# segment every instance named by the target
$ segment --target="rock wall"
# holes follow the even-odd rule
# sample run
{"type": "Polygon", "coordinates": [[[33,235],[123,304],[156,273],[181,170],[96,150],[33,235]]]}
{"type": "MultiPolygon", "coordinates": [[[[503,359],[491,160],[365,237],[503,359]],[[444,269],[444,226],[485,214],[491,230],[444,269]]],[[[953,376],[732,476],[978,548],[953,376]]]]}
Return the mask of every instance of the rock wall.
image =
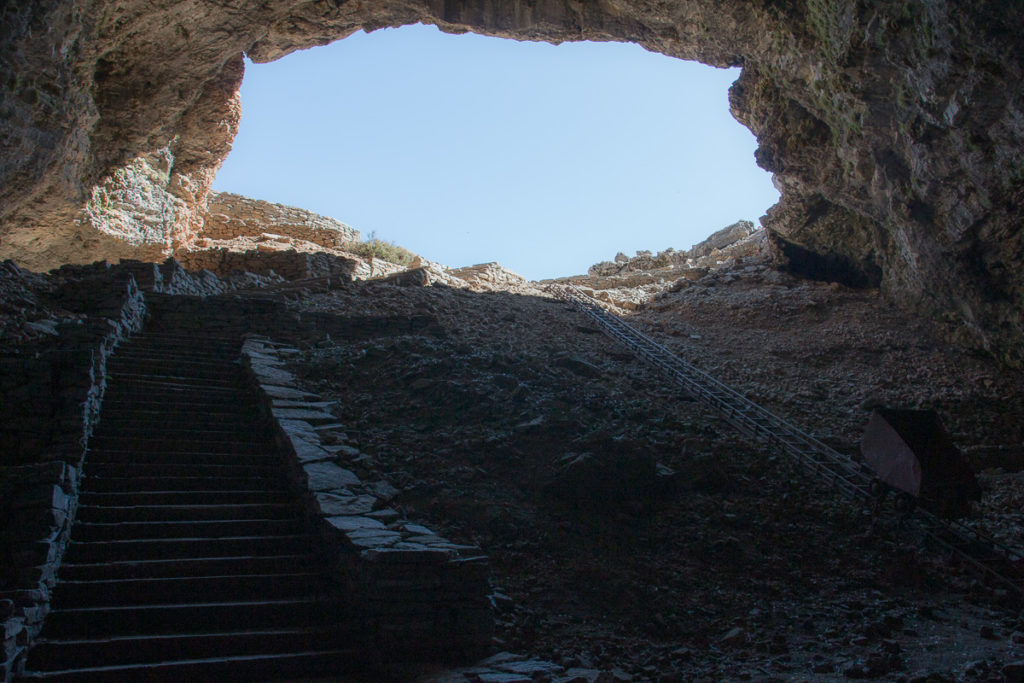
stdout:
{"type": "Polygon", "coordinates": [[[20,344],[6,344],[0,357],[0,571],[0,632],[3,636],[3,650],[0,654],[0,679],[7,680],[16,659],[38,633],[49,610],[50,597],[68,538],[68,532],[76,510],[79,476],[88,441],[95,426],[106,383],[106,360],[124,337],[141,329],[146,304],[130,273],[103,267],[65,270],[57,275],[63,282],[52,295],[66,313],[79,315],[51,325],[48,335],[20,344]]]}
{"type": "Polygon", "coordinates": [[[211,239],[226,240],[241,236],[259,237],[267,233],[286,236],[315,243],[326,248],[338,248],[349,242],[357,242],[362,239],[359,231],[336,220],[297,208],[250,198],[230,193],[213,193],[209,197],[199,236],[211,239]]]}
{"type": "Polygon", "coordinates": [[[625,282],[636,280],[635,285],[650,281],[651,276],[656,279],[683,277],[689,270],[698,269],[706,270],[727,259],[761,255],[765,250],[764,233],[757,230],[752,222],[741,220],[717,231],[688,250],[680,251],[670,248],[655,254],[648,250],[637,251],[633,258],[619,252],[613,261],[600,262],[590,267],[586,276],[576,276],[554,280],[554,282],[570,281],[577,282],[589,278],[618,278],[623,282],[618,286],[631,286],[625,282]]]}
{"type": "MultiPolygon", "coordinates": [[[[682,0],[654,3],[631,0],[585,3],[566,0],[426,1],[335,3],[283,0],[235,5],[205,0],[179,0],[158,5],[130,0],[12,0],[0,16],[0,109],[3,113],[0,164],[0,254],[37,266],[75,256],[68,243],[98,250],[115,247],[89,222],[74,219],[96,188],[134,162],[168,149],[174,160],[166,181],[170,193],[183,201],[172,226],[192,221],[233,135],[242,52],[261,63],[362,30],[426,21],[453,33],[469,31],[524,40],[625,40],[671,56],[722,66],[744,66],[731,95],[731,110],[759,139],[757,162],[774,173],[783,199],[768,217],[767,228],[805,252],[804,264],[822,255],[826,276],[833,262],[867,282],[878,281],[893,300],[960,323],[985,347],[1013,363],[1024,361],[1024,238],[1019,227],[1024,209],[1024,109],[1022,105],[1024,4],[942,0],[682,0]]],[[[179,239],[175,226],[148,232],[141,221],[138,238],[147,250],[179,239]]]]}

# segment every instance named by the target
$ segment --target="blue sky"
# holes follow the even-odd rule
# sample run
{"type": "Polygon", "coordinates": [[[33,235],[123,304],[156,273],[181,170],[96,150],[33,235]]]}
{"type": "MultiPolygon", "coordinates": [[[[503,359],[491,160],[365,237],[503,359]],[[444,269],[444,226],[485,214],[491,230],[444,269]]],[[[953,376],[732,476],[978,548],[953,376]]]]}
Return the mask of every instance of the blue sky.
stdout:
{"type": "Polygon", "coordinates": [[[635,45],[612,43],[527,43],[471,35],[449,36],[430,26],[413,26],[354,35],[331,45],[302,51],[270,64],[248,64],[242,87],[243,117],[234,148],[214,182],[215,189],[314,210],[452,267],[496,260],[532,280],[576,274],[620,251],[684,249],[737,219],[757,220],[778,197],[768,174],[754,165],[755,139],[728,112],[727,92],[739,70],[720,70],[651,53],[635,45]]]}

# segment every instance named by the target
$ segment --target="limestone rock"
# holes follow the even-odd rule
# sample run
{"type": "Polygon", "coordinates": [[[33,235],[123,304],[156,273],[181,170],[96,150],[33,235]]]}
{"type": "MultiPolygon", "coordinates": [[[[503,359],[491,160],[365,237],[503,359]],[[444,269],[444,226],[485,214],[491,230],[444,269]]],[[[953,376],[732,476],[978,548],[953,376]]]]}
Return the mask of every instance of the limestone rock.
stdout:
{"type": "Polygon", "coordinates": [[[714,233],[706,239],[692,247],[687,254],[688,258],[697,259],[708,255],[713,252],[734,244],[753,233],[755,229],[754,224],[749,221],[741,220],[714,233]]]}
{"type": "Polygon", "coordinates": [[[330,462],[316,462],[302,466],[308,480],[308,486],[311,491],[318,492],[337,490],[353,485],[358,485],[360,481],[356,475],[349,470],[340,467],[330,462]]]}
{"type": "Polygon", "coordinates": [[[368,495],[344,495],[322,492],[315,495],[323,515],[329,516],[364,515],[372,511],[377,499],[368,495]]]}
{"type": "Polygon", "coordinates": [[[629,40],[653,51],[717,66],[744,66],[730,94],[730,111],[758,137],[757,163],[773,173],[783,196],[779,210],[769,213],[767,228],[806,252],[806,262],[843,263],[852,272],[875,273],[887,297],[935,316],[959,320],[980,345],[1012,363],[1024,362],[1022,211],[1024,45],[1015,29],[1024,23],[1024,6],[1018,3],[935,2],[694,0],[653,3],[579,3],[551,0],[528,3],[411,2],[393,3],[313,3],[285,0],[236,7],[204,0],[158,5],[135,1],[11,0],[0,19],[0,62],[9,73],[1,85],[3,154],[0,158],[0,255],[40,269],[70,261],[126,256],[160,259],[192,237],[213,175],[229,149],[236,128],[243,53],[260,64],[367,29],[424,22],[453,33],[468,31],[523,40],[629,40]]]}
{"type": "Polygon", "coordinates": [[[313,242],[327,248],[337,248],[351,242],[358,242],[361,238],[359,231],[336,220],[297,208],[254,199],[231,193],[214,193],[209,196],[199,236],[211,239],[229,239],[240,236],[260,237],[265,234],[281,235],[313,242]]]}
{"type": "Polygon", "coordinates": [[[592,277],[606,277],[615,275],[621,271],[623,263],[628,263],[628,256],[625,261],[607,262],[602,262],[592,265],[588,270],[588,275],[592,277]]]}
{"type": "Polygon", "coordinates": [[[450,275],[464,281],[475,291],[507,291],[526,284],[525,278],[495,262],[491,262],[467,267],[450,269],[450,275]]]}

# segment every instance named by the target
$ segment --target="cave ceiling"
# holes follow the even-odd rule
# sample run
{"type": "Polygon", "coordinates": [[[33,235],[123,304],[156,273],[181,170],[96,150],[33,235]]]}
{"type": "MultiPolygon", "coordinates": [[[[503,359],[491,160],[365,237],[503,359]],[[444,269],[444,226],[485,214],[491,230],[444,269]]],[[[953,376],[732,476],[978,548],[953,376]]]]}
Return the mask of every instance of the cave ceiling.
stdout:
{"type": "Polygon", "coordinates": [[[893,303],[948,322],[965,345],[987,349],[1012,365],[1024,361],[1024,241],[1020,230],[1024,192],[1024,109],[1022,105],[1024,4],[938,0],[542,0],[266,1],[8,0],[0,13],[0,255],[37,269],[101,258],[160,258],[189,247],[202,216],[209,187],[237,132],[243,54],[260,63],[367,30],[424,22],[454,33],[469,31],[519,40],[635,42],[650,50],[716,66],[742,66],[742,74],[730,93],[730,109],[758,138],[757,163],[774,174],[783,197],[764,219],[783,262],[823,277],[881,288],[893,303]]]}

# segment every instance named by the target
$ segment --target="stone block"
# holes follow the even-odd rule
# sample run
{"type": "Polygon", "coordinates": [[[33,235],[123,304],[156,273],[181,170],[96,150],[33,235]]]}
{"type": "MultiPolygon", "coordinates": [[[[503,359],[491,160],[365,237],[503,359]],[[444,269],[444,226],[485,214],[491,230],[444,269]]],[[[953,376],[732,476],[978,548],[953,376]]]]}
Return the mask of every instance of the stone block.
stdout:
{"type": "Polygon", "coordinates": [[[315,442],[308,440],[297,435],[289,434],[287,437],[296,456],[299,462],[303,464],[329,460],[333,460],[334,456],[330,453],[322,448],[315,442]]]}
{"type": "Polygon", "coordinates": [[[532,683],[533,679],[531,676],[522,674],[503,672],[495,672],[491,673],[483,673],[478,675],[477,678],[481,683],[532,683]]]}
{"type": "Polygon", "coordinates": [[[273,399],[305,400],[315,398],[317,395],[290,387],[267,384],[261,387],[265,393],[273,399]]]}
{"type": "Polygon", "coordinates": [[[256,362],[252,362],[251,367],[253,371],[260,379],[260,384],[269,384],[277,386],[286,386],[295,383],[295,377],[292,373],[264,363],[256,362]]]}
{"type": "Polygon", "coordinates": [[[390,546],[397,542],[402,538],[400,533],[383,529],[363,529],[349,532],[345,535],[352,545],[360,549],[368,549],[386,547],[390,546]]]}
{"type": "Polygon", "coordinates": [[[497,665],[496,668],[507,672],[521,674],[530,676],[532,681],[532,676],[549,676],[557,674],[564,671],[563,667],[551,662],[541,660],[531,659],[523,661],[505,662],[497,665]]]}
{"type": "Polygon", "coordinates": [[[386,509],[376,510],[367,514],[367,516],[386,522],[391,522],[398,519],[400,516],[398,512],[387,507],[386,509]]]}
{"type": "Polygon", "coordinates": [[[302,466],[307,478],[307,486],[312,491],[319,492],[344,489],[349,486],[358,485],[362,482],[354,473],[335,464],[328,462],[316,462],[302,466]]]}
{"type": "Polygon", "coordinates": [[[280,366],[284,365],[284,362],[278,359],[277,356],[272,353],[266,353],[251,349],[247,349],[243,352],[255,363],[257,363],[263,366],[280,366]]]}
{"type": "Polygon", "coordinates": [[[276,408],[297,408],[315,410],[325,410],[329,407],[337,403],[333,401],[315,401],[303,400],[281,399],[272,399],[272,405],[276,408]]]}
{"type": "Polygon", "coordinates": [[[343,430],[346,428],[344,424],[339,423],[335,421],[336,422],[322,423],[313,425],[314,429],[319,432],[324,432],[336,430],[343,430]]]}
{"type": "Polygon", "coordinates": [[[44,602],[23,608],[22,613],[24,616],[26,625],[30,628],[41,625],[50,611],[50,606],[48,602],[44,602]]]}
{"type": "Polygon", "coordinates": [[[339,516],[325,518],[325,522],[335,529],[343,532],[347,532],[370,529],[385,530],[384,524],[377,520],[363,516],[339,516]]]}
{"type": "Polygon", "coordinates": [[[424,547],[426,546],[412,547],[407,546],[382,549],[373,549],[360,552],[360,556],[369,562],[384,564],[410,564],[427,565],[445,563],[456,555],[452,550],[424,547]]]}
{"type": "Polygon", "coordinates": [[[329,421],[333,423],[336,419],[332,414],[319,410],[306,409],[300,408],[273,408],[272,411],[273,416],[278,419],[301,420],[313,423],[329,421]]]}
{"type": "Polygon", "coordinates": [[[290,435],[295,435],[303,438],[307,438],[312,441],[319,439],[315,429],[310,423],[301,420],[283,419],[278,419],[277,422],[286,433],[290,435]]]}
{"type": "Polygon", "coordinates": [[[317,492],[316,498],[321,514],[328,516],[363,515],[372,511],[377,502],[375,497],[368,495],[343,495],[325,492],[317,492]]]}

